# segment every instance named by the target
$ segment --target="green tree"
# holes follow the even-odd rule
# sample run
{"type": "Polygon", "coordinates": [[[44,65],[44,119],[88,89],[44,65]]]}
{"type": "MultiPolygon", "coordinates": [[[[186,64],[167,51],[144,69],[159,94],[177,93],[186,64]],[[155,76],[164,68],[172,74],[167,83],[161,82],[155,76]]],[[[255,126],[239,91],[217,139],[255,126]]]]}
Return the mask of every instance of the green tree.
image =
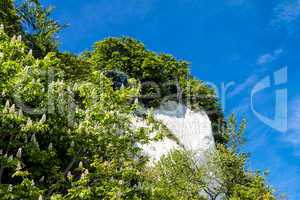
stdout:
{"type": "Polygon", "coordinates": [[[167,54],[157,54],[146,49],[142,43],[131,38],[121,37],[123,38],[109,38],[95,43],[94,47],[92,52],[85,52],[84,58],[97,69],[103,71],[111,70],[120,71],[126,74],[130,77],[140,81],[141,85],[140,100],[146,107],[158,107],[163,101],[174,100],[183,103],[195,110],[200,109],[207,112],[212,122],[216,141],[219,143],[226,143],[226,139],[222,133],[222,128],[224,125],[224,117],[214,90],[206,85],[206,84],[193,78],[189,72],[189,65],[187,61],[178,60],[172,56],[167,54]]]}
{"type": "Polygon", "coordinates": [[[135,144],[145,139],[145,135],[138,134],[130,128],[130,118],[135,106],[127,103],[138,91],[135,87],[129,87],[114,91],[111,81],[98,71],[94,71],[90,77],[90,81],[74,84],[63,81],[63,65],[54,53],[50,53],[42,59],[35,59],[22,41],[15,38],[11,39],[1,29],[0,36],[0,70],[1,78],[0,131],[0,199],[36,199],[40,196],[64,199],[142,199],[147,197],[148,193],[143,187],[143,176],[141,172],[146,161],[140,153],[140,148],[135,144]]]}
{"type": "Polygon", "coordinates": [[[204,171],[198,167],[198,165],[195,160],[192,152],[188,152],[177,150],[171,152],[168,156],[162,158],[155,167],[154,169],[148,171],[148,176],[152,179],[154,187],[153,190],[154,199],[158,199],[171,200],[175,199],[182,200],[202,200],[206,199],[204,193],[201,193],[201,191],[206,185],[204,178],[204,171]]]}
{"type": "Polygon", "coordinates": [[[21,18],[22,22],[22,26],[24,34],[25,40],[29,48],[33,49],[33,53],[36,57],[40,58],[44,56],[49,52],[56,52],[58,46],[57,33],[65,26],[60,24],[55,20],[51,19],[51,14],[54,8],[50,6],[45,9],[38,0],[26,0],[18,6],[18,14],[21,18]]]}
{"type": "Polygon", "coordinates": [[[241,199],[250,200],[271,200],[275,199],[272,189],[266,183],[264,176],[257,171],[253,172],[246,169],[246,163],[248,158],[247,154],[238,152],[238,147],[245,143],[244,134],[245,123],[244,120],[240,126],[237,125],[236,117],[233,115],[228,121],[228,127],[226,131],[229,137],[230,142],[226,145],[222,144],[218,144],[215,150],[208,153],[206,160],[199,161],[195,156],[195,152],[189,152],[182,150],[176,150],[170,153],[167,157],[163,157],[149,174],[149,176],[154,183],[154,187],[155,195],[162,199],[203,199],[216,200],[214,199],[235,200],[241,199]]]}
{"type": "Polygon", "coordinates": [[[21,24],[21,20],[19,16],[15,7],[14,2],[13,0],[1,0],[0,3],[0,25],[1,23],[4,27],[6,32],[11,36],[15,35],[19,35],[22,31],[21,24]]]}
{"type": "Polygon", "coordinates": [[[2,0],[0,3],[0,23],[4,28],[7,34],[11,37],[15,35],[17,36],[21,35],[23,39],[29,48],[33,50],[33,55],[39,58],[44,57],[49,52],[57,52],[58,42],[56,37],[58,32],[66,26],[60,24],[56,21],[51,18],[53,7],[44,8],[38,0],[25,0],[20,2],[20,4],[16,5],[14,0],[2,0]]]}

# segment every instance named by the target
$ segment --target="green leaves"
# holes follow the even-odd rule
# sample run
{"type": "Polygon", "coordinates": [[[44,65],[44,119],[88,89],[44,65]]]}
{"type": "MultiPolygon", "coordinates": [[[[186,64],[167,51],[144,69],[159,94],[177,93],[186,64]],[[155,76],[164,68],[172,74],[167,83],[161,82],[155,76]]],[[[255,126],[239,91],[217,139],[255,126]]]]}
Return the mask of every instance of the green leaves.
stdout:
{"type": "Polygon", "coordinates": [[[85,61],[92,64],[94,69],[98,69],[102,71],[112,71],[121,72],[140,82],[139,92],[138,96],[139,102],[148,108],[155,107],[166,101],[173,100],[186,104],[195,110],[202,110],[206,111],[212,121],[215,138],[217,143],[226,143],[226,140],[220,131],[224,125],[224,117],[214,90],[206,85],[206,84],[193,78],[189,72],[189,64],[185,61],[178,60],[168,54],[157,54],[146,49],[143,44],[138,41],[131,38],[121,37],[123,38],[109,38],[95,43],[94,48],[92,52],[85,52],[84,57],[85,61]]]}
{"type": "Polygon", "coordinates": [[[155,177],[154,190],[154,199],[175,199],[186,200],[190,199],[197,200],[202,200],[206,198],[200,193],[205,184],[203,171],[198,167],[191,152],[187,152],[178,150],[171,152],[167,157],[163,157],[159,162],[156,167],[153,171],[155,177]]]}
{"type": "Polygon", "coordinates": [[[40,58],[44,57],[48,53],[57,51],[58,43],[56,39],[56,35],[64,26],[59,24],[57,21],[53,20],[50,16],[54,7],[43,8],[39,1],[33,0],[25,0],[18,8],[18,15],[20,16],[25,39],[28,46],[33,49],[33,53],[36,57],[40,58]]]}
{"type": "Polygon", "coordinates": [[[2,149],[0,168],[0,175],[3,187],[12,184],[12,190],[1,190],[0,195],[5,199],[14,198],[37,199],[41,193],[48,198],[55,194],[52,198],[77,199],[94,199],[98,195],[107,198],[115,198],[119,195],[125,198],[140,196],[143,190],[132,188],[134,184],[139,184],[143,179],[140,171],[143,167],[144,162],[136,145],[140,139],[130,127],[130,118],[134,107],[127,102],[138,93],[135,83],[119,90],[113,90],[112,82],[101,73],[96,71],[92,75],[89,82],[79,82],[75,85],[71,82],[61,81],[61,61],[53,54],[49,54],[44,58],[39,60],[35,59],[24,51],[18,49],[25,47],[23,43],[15,40],[11,41],[3,32],[0,47],[3,54],[0,66],[2,89],[5,93],[1,102],[0,127],[0,149],[2,149]],[[24,196],[26,186],[33,192],[31,196],[24,196]],[[78,169],[76,166],[81,160],[84,164],[84,169],[78,169]],[[112,177],[117,181],[114,185],[109,182],[112,177]],[[110,163],[107,170],[104,163],[110,163]],[[29,186],[28,181],[36,183],[29,186]],[[6,98],[10,100],[5,105],[6,98]],[[105,184],[105,189],[99,190],[105,184]]]}
{"type": "Polygon", "coordinates": [[[229,141],[228,145],[218,144],[215,150],[207,153],[206,158],[201,160],[201,162],[197,162],[195,156],[195,152],[190,152],[182,150],[176,150],[160,160],[155,167],[147,170],[147,177],[152,181],[153,187],[154,199],[213,199],[236,200],[242,199],[249,200],[271,200],[275,199],[272,188],[267,185],[264,175],[258,172],[249,171],[246,167],[246,163],[248,159],[247,154],[239,152],[239,147],[245,143],[244,136],[245,121],[239,127],[234,115],[228,120],[228,128],[227,132],[229,141]]]}
{"type": "Polygon", "coordinates": [[[21,22],[20,18],[17,13],[17,10],[15,9],[14,2],[13,0],[2,0],[0,3],[0,24],[3,24],[4,26],[5,31],[11,36],[20,34],[21,30],[21,22]]]}
{"type": "Polygon", "coordinates": [[[238,127],[237,119],[235,114],[233,114],[229,117],[227,125],[225,132],[225,136],[227,137],[228,144],[227,142],[228,147],[234,151],[236,151],[241,150],[237,148],[239,147],[242,147],[246,142],[245,132],[246,126],[246,120],[244,119],[242,120],[240,125],[238,127]]]}

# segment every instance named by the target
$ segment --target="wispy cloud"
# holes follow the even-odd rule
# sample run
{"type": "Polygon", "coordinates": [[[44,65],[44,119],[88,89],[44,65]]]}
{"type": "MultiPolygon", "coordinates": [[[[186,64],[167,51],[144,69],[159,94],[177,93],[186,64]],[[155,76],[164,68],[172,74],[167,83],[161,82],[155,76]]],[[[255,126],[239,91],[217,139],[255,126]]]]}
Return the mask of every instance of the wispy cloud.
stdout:
{"type": "Polygon", "coordinates": [[[250,105],[251,101],[250,103],[250,98],[248,97],[246,97],[242,99],[237,105],[230,109],[228,113],[230,114],[233,113],[237,114],[238,117],[247,117],[243,114],[247,113],[251,113],[249,112],[251,108],[250,105]]]}
{"type": "Polygon", "coordinates": [[[285,22],[286,23],[290,23],[296,20],[300,17],[300,0],[291,0],[289,1],[285,1],[279,4],[274,10],[274,20],[278,22],[279,21],[285,22]]]}
{"type": "Polygon", "coordinates": [[[272,62],[278,59],[282,53],[284,51],[281,49],[277,49],[273,51],[274,52],[264,54],[258,57],[257,62],[258,65],[264,65],[272,62]]]}
{"type": "Polygon", "coordinates": [[[287,31],[289,35],[293,35],[295,34],[295,30],[299,29],[297,24],[300,18],[300,0],[286,0],[288,1],[283,1],[276,6],[273,10],[273,16],[270,23],[270,27],[277,29],[281,29],[283,28],[287,31]]]}
{"type": "Polygon", "coordinates": [[[248,88],[249,88],[258,80],[258,76],[256,74],[252,74],[254,75],[249,76],[245,81],[235,86],[235,87],[230,93],[229,91],[228,97],[232,97],[237,95],[239,94],[248,88]]]}

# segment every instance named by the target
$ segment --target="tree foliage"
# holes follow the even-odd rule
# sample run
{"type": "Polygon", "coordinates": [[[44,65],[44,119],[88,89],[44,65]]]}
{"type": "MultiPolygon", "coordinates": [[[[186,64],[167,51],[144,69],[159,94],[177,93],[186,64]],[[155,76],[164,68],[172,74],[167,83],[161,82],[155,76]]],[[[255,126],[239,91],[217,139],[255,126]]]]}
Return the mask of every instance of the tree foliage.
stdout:
{"type": "MultiPolygon", "coordinates": [[[[156,182],[154,191],[158,199],[178,199],[182,200],[189,199],[205,199],[214,200],[218,199],[231,200],[271,200],[275,199],[272,188],[268,187],[266,183],[265,177],[258,171],[253,172],[246,169],[246,163],[248,158],[247,154],[238,152],[236,147],[242,144],[238,142],[233,145],[226,146],[223,144],[218,144],[215,151],[208,153],[206,161],[197,162],[196,152],[191,152],[179,150],[175,150],[161,160],[153,170],[149,173],[152,181],[156,182]]],[[[229,133],[231,138],[234,134],[241,142],[244,123],[242,123],[240,129],[241,130],[228,128],[229,133]]],[[[228,127],[237,127],[234,115],[229,120],[228,127]]]]}
{"type": "Polygon", "coordinates": [[[25,45],[19,40],[9,38],[5,33],[1,32],[1,80],[2,102],[0,119],[1,141],[0,145],[1,153],[1,188],[0,193],[1,199],[37,199],[39,195],[52,195],[57,194],[67,199],[93,199],[98,198],[111,199],[119,197],[124,199],[141,198],[146,195],[139,186],[143,177],[140,171],[145,160],[140,154],[136,144],[141,138],[129,126],[129,117],[132,112],[132,105],[128,104],[128,98],[136,95],[137,89],[128,87],[121,90],[113,90],[111,81],[100,72],[93,72],[90,81],[71,85],[62,80],[63,76],[59,66],[60,60],[51,52],[42,60],[35,59],[26,49],[25,45]],[[32,194],[26,192],[28,183],[32,189],[32,194]]]}
{"type": "Polygon", "coordinates": [[[4,25],[6,33],[10,36],[15,36],[21,35],[29,48],[33,50],[33,55],[36,57],[41,58],[45,56],[49,52],[57,51],[58,43],[56,36],[61,29],[65,27],[65,25],[61,25],[50,17],[53,9],[51,6],[46,8],[43,7],[38,0],[26,0],[22,1],[17,6],[13,0],[1,0],[0,5],[0,24],[4,25]]]}
{"type": "Polygon", "coordinates": [[[15,35],[20,33],[22,29],[21,28],[21,21],[20,16],[19,18],[16,8],[15,10],[14,1],[12,0],[1,0],[0,5],[0,24],[1,24],[5,27],[5,31],[11,36],[15,35]]]}
{"type": "Polygon", "coordinates": [[[103,71],[112,70],[116,70],[125,73],[130,77],[139,80],[141,83],[141,94],[139,97],[140,101],[147,107],[155,107],[166,101],[173,100],[183,103],[195,110],[205,110],[209,116],[212,122],[216,141],[219,143],[225,143],[226,139],[220,130],[225,124],[223,114],[214,90],[208,86],[203,82],[196,80],[189,72],[189,66],[188,62],[181,60],[176,60],[172,55],[166,54],[157,54],[146,49],[142,43],[131,38],[124,37],[120,38],[109,38],[95,43],[94,48],[92,52],[86,52],[86,60],[93,65],[93,68],[103,71]]]}
{"type": "Polygon", "coordinates": [[[50,18],[53,9],[50,5],[49,7],[45,8],[36,0],[25,0],[18,8],[18,13],[22,20],[22,25],[24,33],[25,40],[29,48],[33,49],[33,54],[37,57],[41,57],[45,56],[48,52],[52,52],[57,51],[58,43],[56,36],[57,34],[64,26],[58,23],[57,21],[50,18]]]}

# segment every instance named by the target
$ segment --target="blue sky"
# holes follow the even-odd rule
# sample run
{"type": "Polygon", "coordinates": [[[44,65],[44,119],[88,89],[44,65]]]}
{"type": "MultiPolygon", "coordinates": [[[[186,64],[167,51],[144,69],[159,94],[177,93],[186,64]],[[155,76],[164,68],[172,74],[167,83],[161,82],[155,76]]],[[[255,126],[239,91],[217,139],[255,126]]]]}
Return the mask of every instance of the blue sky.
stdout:
{"type": "MultiPolygon", "coordinates": [[[[157,52],[171,53],[178,58],[190,61],[193,75],[216,86],[221,96],[222,82],[226,85],[231,84],[223,98],[225,112],[227,115],[235,111],[240,117],[245,116],[248,120],[247,132],[249,137],[246,149],[253,156],[247,167],[253,169],[270,169],[269,182],[281,193],[286,193],[290,200],[300,200],[300,89],[299,85],[300,69],[300,25],[300,0],[270,0],[266,1],[258,0],[120,0],[41,0],[44,5],[52,5],[56,7],[53,17],[59,21],[71,25],[67,29],[63,30],[59,36],[61,44],[61,50],[79,53],[86,49],[90,49],[94,42],[110,36],[131,36],[145,43],[146,47],[157,52]],[[288,114],[286,131],[277,131],[268,124],[263,123],[257,113],[272,118],[275,114],[275,92],[281,89],[288,91],[287,108],[288,114]],[[273,85],[259,92],[253,99],[252,105],[257,112],[255,115],[251,106],[251,92],[256,84],[265,77],[270,77],[272,84],[274,79],[273,73],[287,66],[287,83],[279,85],[273,85]]],[[[280,103],[279,107],[284,109],[285,105],[280,103]]]]}

